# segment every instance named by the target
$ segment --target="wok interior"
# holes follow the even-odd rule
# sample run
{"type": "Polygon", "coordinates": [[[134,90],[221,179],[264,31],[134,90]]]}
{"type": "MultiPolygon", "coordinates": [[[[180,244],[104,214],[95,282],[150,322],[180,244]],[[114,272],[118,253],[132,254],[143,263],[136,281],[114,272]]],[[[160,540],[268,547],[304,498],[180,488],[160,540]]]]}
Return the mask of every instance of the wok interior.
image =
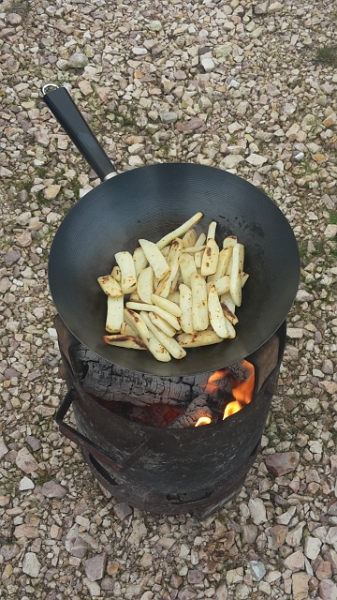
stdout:
{"type": "Polygon", "coordinates": [[[221,368],[249,355],[264,343],[282,323],[290,308],[298,287],[299,267],[297,244],[289,224],[273,202],[254,186],[235,176],[217,169],[185,164],[161,164],[130,171],[100,185],[79,201],[66,217],[55,237],[50,254],[49,277],[52,296],[61,317],[72,333],[84,344],[111,362],[129,369],[165,376],[193,374],[221,368]],[[210,220],[217,220],[217,240],[219,244],[226,235],[236,235],[246,249],[245,270],[250,276],[243,291],[243,305],[236,311],[240,321],[236,327],[237,337],[212,346],[187,350],[187,356],[179,361],[173,359],[168,363],[161,363],[155,360],[149,352],[123,349],[104,344],[102,337],[105,331],[106,298],[97,283],[97,277],[111,272],[115,252],[123,250],[133,251],[138,245],[138,238],[146,238],[155,242],[189,218],[198,211],[203,211],[204,217],[196,229],[206,232],[210,220]]]}

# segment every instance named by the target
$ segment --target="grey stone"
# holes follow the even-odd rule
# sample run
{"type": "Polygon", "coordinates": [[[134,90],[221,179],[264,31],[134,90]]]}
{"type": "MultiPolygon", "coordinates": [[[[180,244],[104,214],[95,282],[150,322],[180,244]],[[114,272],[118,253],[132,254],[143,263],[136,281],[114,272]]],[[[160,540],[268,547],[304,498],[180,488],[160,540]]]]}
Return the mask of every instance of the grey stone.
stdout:
{"type": "Polygon", "coordinates": [[[275,453],[270,455],[265,458],[265,463],[269,471],[273,473],[277,477],[281,476],[293,471],[298,465],[300,456],[298,452],[287,452],[285,453],[275,453]]]}
{"type": "Polygon", "coordinates": [[[98,555],[86,560],[84,564],[85,572],[90,582],[91,581],[96,581],[103,578],[106,565],[107,557],[105,553],[98,555]]]}
{"type": "Polygon", "coordinates": [[[3,256],[3,260],[6,267],[10,267],[15,263],[18,261],[21,256],[20,252],[12,249],[7,251],[5,255],[3,256]]]}
{"type": "Polygon", "coordinates": [[[248,564],[250,570],[254,581],[259,581],[264,577],[266,573],[266,569],[263,563],[259,561],[250,561],[248,564]]]}
{"type": "Polygon", "coordinates": [[[29,490],[34,489],[35,485],[32,480],[27,477],[24,477],[20,480],[19,485],[19,491],[25,491],[29,490]]]}
{"type": "Polygon", "coordinates": [[[114,506],[114,510],[119,520],[122,521],[133,513],[133,509],[127,504],[123,502],[119,503],[118,503],[114,506]]]}
{"type": "Polygon", "coordinates": [[[0,436],[0,460],[7,454],[9,450],[5,443],[3,436],[0,436]]]}
{"type": "Polygon", "coordinates": [[[21,448],[17,454],[16,459],[16,464],[24,473],[29,474],[38,470],[38,464],[35,459],[26,448],[21,448]]]}
{"type": "Polygon", "coordinates": [[[214,61],[210,58],[201,58],[200,62],[202,66],[206,73],[213,71],[215,67],[215,65],[214,61]]]}
{"type": "Polygon", "coordinates": [[[248,503],[248,507],[254,524],[259,525],[267,521],[266,509],[263,502],[260,498],[256,498],[254,499],[250,499],[248,503]]]}
{"type": "Polygon", "coordinates": [[[41,489],[42,494],[48,498],[62,498],[66,495],[67,491],[63,486],[54,481],[51,481],[44,483],[41,489]]]}
{"type": "Polygon", "coordinates": [[[9,24],[15,26],[15,25],[19,25],[22,21],[22,17],[20,14],[16,13],[8,13],[7,15],[7,19],[6,19],[9,24]]]}
{"type": "Polygon", "coordinates": [[[79,69],[83,69],[88,63],[89,62],[87,57],[84,53],[76,52],[72,54],[68,60],[68,66],[71,68],[79,69]]]}
{"type": "Polygon", "coordinates": [[[178,114],[176,112],[170,111],[165,111],[160,113],[160,118],[163,123],[172,123],[176,122],[178,118],[178,114]]]}
{"type": "Polygon", "coordinates": [[[4,277],[0,279],[0,292],[1,294],[5,294],[11,286],[12,284],[9,278],[8,277],[4,277]]]}
{"type": "Polygon", "coordinates": [[[24,557],[23,562],[22,569],[25,574],[33,578],[37,578],[40,572],[41,566],[41,564],[38,559],[36,553],[32,552],[27,552],[24,557]]]}

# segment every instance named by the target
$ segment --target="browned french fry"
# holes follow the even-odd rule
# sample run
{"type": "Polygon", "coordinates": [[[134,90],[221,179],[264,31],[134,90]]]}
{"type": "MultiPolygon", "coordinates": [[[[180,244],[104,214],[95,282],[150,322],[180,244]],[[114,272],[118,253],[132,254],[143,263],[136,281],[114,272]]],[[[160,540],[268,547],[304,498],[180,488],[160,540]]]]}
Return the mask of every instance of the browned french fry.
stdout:
{"type": "Polygon", "coordinates": [[[242,300],[242,276],[244,260],[244,246],[241,244],[236,244],[233,248],[232,265],[232,269],[230,277],[230,293],[233,300],[237,306],[241,306],[242,300]]]}
{"type": "Polygon", "coordinates": [[[234,325],[238,323],[238,318],[228,307],[225,303],[221,302],[221,305],[223,313],[227,320],[234,325]]]}
{"type": "Polygon", "coordinates": [[[143,319],[138,313],[133,310],[129,308],[124,308],[124,319],[127,324],[133,328],[137,330],[139,336],[147,346],[149,339],[149,332],[147,327],[143,319]]]}
{"type": "Polygon", "coordinates": [[[182,253],[196,254],[202,251],[206,248],[206,245],[198,247],[200,246],[187,247],[182,249],[182,253]]]}
{"type": "Polygon", "coordinates": [[[206,330],[208,326],[209,322],[208,310],[207,301],[207,288],[205,279],[201,275],[197,273],[193,273],[191,277],[192,306],[192,315],[193,325],[194,331],[199,331],[206,330]]]}
{"type": "Polygon", "coordinates": [[[213,285],[215,286],[218,296],[228,292],[229,290],[230,283],[230,279],[228,275],[226,275],[214,281],[208,282],[207,283],[207,289],[208,293],[213,285]]]}
{"type": "Polygon", "coordinates": [[[164,298],[165,298],[169,295],[173,278],[174,278],[174,275],[171,269],[170,269],[165,276],[160,281],[155,289],[155,294],[164,298]]]}
{"type": "Polygon", "coordinates": [[[230,247],[234,247],[237,243],[237,237],[235,236],[227,236],[223,241],[223,249],[229,248],[230,247]]]}
{"type": "Polygon", "coordinates": [[[138,334],[137,330],[129,325],[124,321],[122,324],[120,331],[120,334],[125,336],[129,336],[138,337],[138,334]]]}
{"type": "Polygon", "coordinates": [[[137,311],[137,310],[149,312],[155,312],[165,320],[173,327],[174,327],[178,332],[180,328],[180,324],[178,320],[175,316],[159,307],[160,306],[139,303],[131,302],[127,302],[126,307],[137,311]]]}
{"type": "Polygon", "coordinates": [[[182,240],[182,244],[184,248],[193,247],[195,244],[197,240],[197,233],[196,233],[195,229],[191,229],[183,236],[182,240]]]}
{"type": "Polygon", "coordinates": [[[208,305],[210,322],[213,329],[218,336],[225,339],[225,338],[229,337],[229,334],[227,326],[227,321],[223,313],[223,312],[218,295],[216,291],[215,285],[211,285],[208,297],[208,305]]]}
{"type": "Polygon", "coordinates": [[[115,256],[116,261],[121,271],[121,287],[124,294],[128,294],[136,290],[137,282],[136,271],[134,262],[132,256],[129,252],[117,252],[115,256]]]}
{"type": "Polygon", "coordinates": [[[137,292],[135,291],[130,294],[129,299],[131,301],[140,302],[142,301],[137,292]]]}
{"type": "Polygon", "coordinates": [[[108,276],[102,276],[97,279],[98,282],[101,288],[104,292],[107,295],[113,297],[118,297],[123,296],[123,292],[119,284],[111,275],[106,275],[108,276]]]}
{"type": "Polygon", "coordinates": [[[236,307],[234,302],[229,292],[228,293],[222,294],[220,298],[220,300],[221,304],[225,304],[231,313],[235,314],[235,311],[236,307]]]}
{"type": "Polygon", "coordinates": [[[141,339],[130,335],[124,335],[121,334],[117,335],[103,335],[103,339],[107,344],[129,349],[146,350],[147,346],[141,339]]]}
{"type": "Polygon", "coordinates": [[[149,351],[151,352],[155,359],[161,362],[168,362],[172,359],[170,354],[166,349],[153,334],[151,331],[149,333],[150,337],[149,341],[148,346],[149,351]]]}
{"type": "Polygon", "coordinates": [[[142,312],[141,314],[148,328],[173,357],[177,359],[182,359],[186,356],[186,352],[179,344],[175,339],[168,336],[159,329],[152,323],[147,314],[142,312]]]}
{"type": "Polygon", "coordinates": [[[192,294],[191,289],[184,284],[180,284],[179,288],[180,296],[180,306],[182,314],[180,318],[181,329],[186,333],[193,333],[194,329],[193,325],[192,310],[192,294]]]}
{"type": "Polygon", "coordinates": [[[179,237],[187,232],[191,228],[199,222],[203,217],[203,213],[198,212],[188,220],[179,227],[163,237],[157,243],[158,248],[161,249],[168,245],[174,238],[179,237]]]}
{"type": "Polygon", "coordinates": [[[119,267],[120,266],[115,265],[112,270],[111,273],[112,277],[117,281],[120,282],[121,280],[121,271],[119,267]]]}
{"type": "Polygon", "coordinates": [[[195,332],[191,334],[184,333],[177,336],[177,339],[180,345],[185,348],[193,348],[210,345],[222,342],[224,338],[220,338],[213,330],[208,329],[200,332],[195,332]]]}
{"type": "Polygon", "coordinates": [[[143,239],[139,239],[139,242],[144,253],[149,263],[152,267],[154,272],[155,277],[160,281],[167,273],[169,271],[169,267],[164,257],[160,251],[159,246],[147,240],[143,239]]]}
{"type": "Polygon", "coordinates": [[[213,238],[209,238],[207,241],[206,247],[203,254],[201,264],[201,275],[206,277],[215,273],[217,268],[217,264],[219,255],[219,248],[216,242],[213,238]]]}
{"type": "Polygon", "coordinates": [[[108,296],[107,301],[107,307],[106,330],[110,333],[115,333],[119,332],[123,322],[124,298],[123,296],[118,297],[114,298],[115,297],[108,296]]]}

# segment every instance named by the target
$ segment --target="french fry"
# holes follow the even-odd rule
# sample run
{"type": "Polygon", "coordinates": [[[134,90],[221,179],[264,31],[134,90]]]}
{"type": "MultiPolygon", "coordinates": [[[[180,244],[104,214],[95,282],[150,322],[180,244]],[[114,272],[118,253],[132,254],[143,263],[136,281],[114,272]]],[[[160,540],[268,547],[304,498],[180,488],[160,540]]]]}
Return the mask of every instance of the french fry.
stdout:
{"type": "Polygon", "coordinates": [[[236,331],[234,327],[231,322],[227,319],[227,323],[226,323],[228,331],[228,338],[230,339],[234,339],[236,336],[236,331]]]}
{"type": "Polygon", "coordinates": [[[194,329],[193,325],[192,310],[192,294],[191,289],[184,284],[180,284],[179,288],[180,296],[180,306],[182,314],[180,318],[181,329],[186,333],[193,333],[194,329]]]}
{"type": "Polygon", "coordinates": [[[165,246],[165,247],[161,249],[162,255],[166,258],[169,252],[170,248],[170,246],[165,246]]]}
{"type": "Polygon", "coordinates": [[[146,268],[148,263],[144,253],[141,247],[137,247],[139,248],[136,248],[133,254],[133,259],[135,266],[136,271],[136,275],[138,276],[140,272],[146,268]]]}
{"type": "Polygon", "coordinates": [[[245,284],[249,277],[249,274],[245,273],[242,273],[241,280],[241,284],[243,288],[245,284]]]}
{"type": "Polygon", "coordinates": [[[154,272],[155,277],[160,281],[166,274],[169,270],[169,267],[164,257],[160,251],[159,247],[155,244],[147,240],[141,239],[140,238],[139,242],[147,259],[149,263],[152,267],[154,272]]]}
{"type": "Polygon", "coordinates": [[[201,275],[206,277],[215,273],[216,272],[219,254],[219,248],[214,238],[207,239],[206,247],[203,254],[201,264],[201,275]]]}
{"type": "Polygon", "coordinates": [[[213,285],[215,286],[217,294],[219,296],[228,292],[229,291],[230,283],[230,278],[228,275],[224,275],[224,276],[220,278],[215,281],[207,282],[207,289],[208,293],[213,285]]]}
{"type": "Polygon", "coordinates": [[[208,297],[208,305],[210,322],[213,329],[217,335],[221,338],[225,338],[229,337],[229,334],[227,326],[227,321],[224,315],[220,302],[216,289],[215,285],[213,284],[210,289],[208,297]]]}
{"type": "Polygon", "coordinates": [[[120,296],[115,298],[108,295],[107,302],[107,307],[106,330],[110,333],[115,333],[119,332],[122,325],[124,319],[123,315],[124,307],[124,297],[120,296]]]}
{"type": "Polygon", "coordinates": [[[137,287],[137,292],[141,300],[146,303],[151,303],[151,296],[153,292],[154,288],[154,277],[153,270],[150,265],[140,272],[138,276],[137,287]]]}
{"type": "Polygon", "coordinates": [[[119,282],[121,281],[121,271],[119,267],[120,266],[115,265],[112,270],[111,274],[114,279],[119,282]]]}
{"type": "Polygon", "coordinates": [[[180,345],[184,348],[196,348],[196,347],[212,345],[213,344],[223,342],[223,338],[220,338],[212,329],[208,329],[203,331],[197,332],[190,334],[185,333],[177,335],[177,339],[180,345]]]}
{"type": "Polygon", "coordinates": [[[124,294],[128,294],[136,290],[137,285],[137,281],[135,265],[132,256],[129,252],[117,252],[115,256],[116,261],[121,271],[121,280],[120,284],[124,294]]]}
{"type": "Polygon", "coordinates": [[[220,301],[223,313],[227,320],[233,325],[237,324],[238,322],[239,321],[237,316],[230,310],[226,304],[220,301]]]}
{"type": "Polygon", "coordinates": [[[195,244],[197,240],[197,233],[196,233],[195,229],[191,229],[183,236],[182,240],[182,244],[184,248],[193,247],[195,244]]]}
{"type": "Polygon", "coordinates": [[[125,335],[120,334],[116,335],[103,335],[103,339],[107,344],[129,349],[146,350],[147,346],[141,339],[130,335],[125,335]]]}
{"type": "Polygon", "coordinates": [[[129,308],[124,308],[124,319],[127,324],[131,327],[137,330],[139,336],[147,346],[149,339],[149,332],[147,327],[144,321],[140,315],[133,310],[129,308]]]}
{"type": "Polygon", "coordinates": [[[180,295],[179,291],[175,291],[175,292],[170,293],[167,299],[179,305],[180,305],[180,295]]]}
{"type": "Polygon", "coordinates": [[[142,301],[137,292],[135,291],[130,294],[129,299],[131,301],[140,302],[142,301]]]}
{"type": "Polygon", "coordinates": [[[108,276],[102,276],[97,279],[98,282],[100,286],[106,295],[113,297],[118,297],[123,296],[123,292],[119,284],[111,275],[106,275],[108,276]]]}
{"type": "Polygon", "coordinates": [[[166,349],[153,334],[151,331],[149,332],[150,338],[148,344],[148,348],[150,352],[151,352],[155,359],[161,362],[168,362],[172,359],[170,354],[166,349]]]}
{"type": "Polygon", "coordinates": [[[185,248],[182,249],[182,253],[196,254],[202,251],[206,248],[206,245],[199,247],[196,246],[185,248]]]}
{"type": "Polygon", "coordinates": [[[149,312],[149,317],[153,324],[157,326],[160,330],[164,332],[167,336],[172,337],[176,334],[176,330],[168,323],[157,314],[153,312],[149,312]]]}
{"type": "Polygon", "coordinates": [[[182,312],[180,307],[176,305],[176,304],[165,298],[160,297],[155,294],[152,294],[152,303],[162,309],[178,318],[181,317],[182,312]]]}
{"type": "Polygon", "coordinates": [[[237,306],[241,306],[242,300],[242,277],[244,258],[244,245],[237,243],[233,248],[232,265],[232,269],[230,277],[230,293],[233,300],[237,306]]]}
{"type": "MultiPolygon", "coordinates": [[[[162,278],[155,289],[155,293],[159,296],[161,296],[165,298],[169,295],[171,287],[172,281],[175,275],[170,268],[169,270],[163,279],[162,278]]],[[[175,274],[177,270],[177,268],[176,267],[175,270],[175,274]]]]}
{"type": "Polygon", "coordinates": [[[234,247],[237,243],[237,237],[235,236],[227,236],[223,241],[223,249],[229,248],[230,247],[234,247]]]}
{"type": "Polygon", "coordinates": [[[210,282],[215,282],[226,274],[226,270],[228,266],[230,259],[232,255],[232,248],[228,248],[221,250],[219,253],[218,261],[216,271],[213,275],[208,276],[207,280],[208,284],[210,282]]]}
{"type": "Polygon", "coordinates": [[[138,335],[138,334],[137,330],[129,325],[124,321],[122,324],[120,331],[120,334],[126,336],[130,336],[137,337],[138,335]]]}
{"type": "Polygon", "coordinates": [[[221,294],[220,300],[221,304],[225,304],[230,311],[234,314],[235,314],[235,311],[236,307],[234,302],[229,292],[222,295],[221,294]]]}
{"type": "Polygon", "coordinates": [[[157,243],[158,248],[161,249],[168,245],[174,238],[179,237],[184,234],[195,225],[203,218],[203,213],[198,212],[179,227],[163,237],[157,243]]]}
{"type": "Polygon", "coordinates": [[[149,317],[145,312],[141,312],[141,316],[142,316],[148,328],[173,357],[179,360],[186,356],[186,352],[179,344],[175,339],[168,336],[155,326],[151,321],[149,317]]]}
{"type": "Polygon", "coordinates": [[[183,283],[189,287],[190,287],[191,283],[191,277],[192,273],[196,273],[197,270],[194,258],[189,254],[182,253],[179,258],[179,262],[183,283]]]}
{"type": "Polygon", "coordinates": [[[194,255],[196,267],[200,270],[202,260],[203,252],[205,247],[206,235],[205,233],[201,233],[198,238],[196,242],[195,247],[199,249],[198,250],[194,255]]]}
{"type": "Polygon", "coordinates": [[[154,312],[160,316],[165,320],[173,327],[178,331],[180,330],[180,324],[177,318],[173,315],[155,305],[146,304],[130,302],[126,302],[126,307],[136,311],[139,310],[139,311],[154,312]]]}
{"type": "Polygon", "coordinates": [[[207,329],[209,322],[208,310],[207,301],[207,289],[206,282],[202,275],[197,273],[193,273],[191,277],[192,306],[192,315],[193,327],[194,331],[202,331],[207,329]]]}
{"type": "Polygon", "coordinates": [[[209,225],[208,227],[207,240],[211,239],[215,239],[215,235],[216,229],[217,224],[216,221],[212,221],[209,225]]]}

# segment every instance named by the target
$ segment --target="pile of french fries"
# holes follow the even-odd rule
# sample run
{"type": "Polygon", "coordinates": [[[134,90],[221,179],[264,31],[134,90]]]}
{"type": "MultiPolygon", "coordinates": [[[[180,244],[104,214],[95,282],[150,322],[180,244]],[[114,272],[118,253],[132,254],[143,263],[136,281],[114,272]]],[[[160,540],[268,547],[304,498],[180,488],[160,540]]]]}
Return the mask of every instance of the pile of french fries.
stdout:
{"type": "Polygon", "coordinates": [[[110,345],[140,350],[149,350],[158,361],[167,362],[172,358],[181,359],[186,356],[186,348],[194,348],[219,343],[226,339],[233,339],[236,335],[234,326],[239,322],[234,310],[242,304],[242,289],[248,277],[244,270],[244,246],[238,242],[235,236],[225,237],[221,250],[215,240],[216,221],[209,223],[207,235],[203,232],[198,236],[194,227],[204,216],[199,211],[182,225],[155,243],[144,239],[139,239],[140,246],[132,254],[126,251],[116,252],[115,257],[117,265],[113,267],[111,274],[98,278],[98,283],[107,296],[107,307],[106,330],[109,334],[102,337],[110,345]]]}

